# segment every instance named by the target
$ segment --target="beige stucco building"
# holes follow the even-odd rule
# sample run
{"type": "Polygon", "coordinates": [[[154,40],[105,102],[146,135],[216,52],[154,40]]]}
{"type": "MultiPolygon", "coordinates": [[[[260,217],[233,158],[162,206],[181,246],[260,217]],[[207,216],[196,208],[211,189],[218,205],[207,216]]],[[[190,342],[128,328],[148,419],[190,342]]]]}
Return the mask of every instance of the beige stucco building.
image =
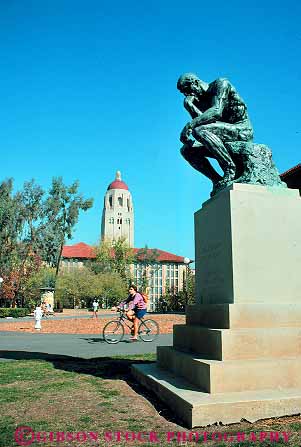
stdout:
{"type": "MultiPolygon", "coordinates": [[[[155,262],[150,266],[146,266],[137,254],[140,249],[134,247],[134,253],[137,257],[135,262],[130,266],[130,270],[132,278],[139,288],[143,276],[146,268],[146,274],[148,282],[149,308],[150,311],[155,310],[159,299],[163,295],[169,290],[175,295],[182,290],[185,283],[187,265],[187,258],[182,257],[159,249],[155,249],[158,256],[155,262]]],[[[61,265],[64,271],[70,272],[76,269],[84,267],[86,261],[92,261],[95,257],[95,252],[93,248],[87,244],[82,242],[69,246],[64,246],[62,256],[62,261],[61,265]]],[[[147,249],[152,253],[154,249],[147,249]]]]}
{"type": "MultiPolygon", "coordinates": [[[[122,181],[120,171],[117,171],[115,180],[109,184],[104,199],[104,205],[102,213],[101,236],[101,240],[107,240],[112,241],[124,237],[129,246],[133,249],[136,260],[130,267],[131,276],[139,288],[143,276],[146,272],[148,282],[149,310],[155,310],[159,299],[163,295],[169,290],[176,295],[179,291],[183,290],[189,259],[158,249],[148,249],[151,255],[156,251],[157,255],[156,260],[150,265],[146,266],[143,260],[143,256],[139,257],[139,248],[134,248],[134,210],[132,196],[126,183],[122,181]]],[[[94,248],[82,242],[63,248],[61,266],[66,271],[84,267],[85,262],[95,258],[94,248]]]]}

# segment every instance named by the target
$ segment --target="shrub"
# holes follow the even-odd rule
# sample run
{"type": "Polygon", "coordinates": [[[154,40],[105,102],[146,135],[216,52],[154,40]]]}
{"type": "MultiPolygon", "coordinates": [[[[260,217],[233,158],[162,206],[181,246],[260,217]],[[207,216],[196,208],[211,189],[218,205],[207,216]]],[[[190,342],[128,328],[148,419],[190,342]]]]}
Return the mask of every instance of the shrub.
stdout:
{"type": "Polygon", "coordinates": [[[24,316],[28,315],[29,312],[28,309],[24,308],[0,308],[0,318],[11,317],[17,318],[20,317],[24,317],[24,316]]]}
{"type": "Polygon", "coordinates": [[[0,317],[3,318],[9,316],[9,310],[11,309],[7,308],[0,308],[0,317]]]}
{"type": "Polygon", "coordinates": [[[37,304],[38,303],[42,300],[39,299],[33,300],[34,299],[32,299],[26,300],[26,304],[25,302],[24,308],[29,312],[27,313],[31,313],[35,308],[37,304]]]}

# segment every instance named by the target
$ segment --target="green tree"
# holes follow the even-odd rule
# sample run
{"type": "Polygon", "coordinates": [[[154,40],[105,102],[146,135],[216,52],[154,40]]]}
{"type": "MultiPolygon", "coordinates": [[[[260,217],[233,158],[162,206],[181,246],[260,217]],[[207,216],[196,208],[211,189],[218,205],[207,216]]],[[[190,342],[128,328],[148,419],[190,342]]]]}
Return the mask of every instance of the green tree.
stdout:
{"type": "Polygon", "coordinates": [[[116,273],[103,273],[95,274],[87,268],[68,273],[60,274],[57,279],[56,286],[56,300],[63,304],[66,307],[71,307],[80,306],[84,303],[86,307],[91,307],[92,302],[94,299],[98,299],[99,303],[107,305],[109,307],[119,302],[126,297],[126,293],[127,289],[122,278],[116,273]]]}
{"type": "Polygon", "coordinates": [[[109,308],[118,304],[127,297],[128,293],[128,284],[120,274],[116,272],[111,272],[109,273],[103,273],[98,275],[102,283],[102,301],[105,306],[109,308]]]}
{"type": "Polygon", "coordinates": [[[26,299],[26,306],[33,308],[36,304],[40,302],[41,298],[41,288],[49,287],[50,288],[54,288],[55,282],[55,269],[44,266],[38,271],[27,278],[24,285],[23,292],[26,299]]]}
{"type": "Polygon", "coordinates": [[[133,249],[129,247],[127,243],[125,238],[121,238],[117,240],[112,242],[108,241],[102,241],[98,247],[96,247],[96,259],[89,264],[91,270],[97,273],[118,273],[127,285],[131,278],[130,273],[130,266],[133,262],[134,258],[134,253],[133,249]]]}
{"type": "MultiPolygon", "coordinates": [[[[18,248],[18,253],[19,265],[17,271],[15,286],[15,294],[18,295],[22,288],[24,280],[39,269],[41,263],[38,259],[39,255],[39,247],[42,234],[42,230],[45,225],[44,220],[45,216],[44,213],[43,202],[44,190],[38,185],[36,185],[33,179],[30,181],[24,183],[23,189],[19,194],[19,200],[22,223],[22,231],[19,239],[18,248]]],[[[22,305],[24,300],[21,293],[22,305]]]]}
{"type": "Polygon", "coordinates": [[[51,188],[46,198],[43,189],[32,180],[24,183],[22,191],[13,194],[13,179],[3,181],[0,185],[0,274],[4,280],[1,290],[1,296],[14,301],[17,294],[23,301],[25,283],[29,277],[37,272],[41,265],[42,260],[55,267],[57,277],[63,247],[66,239],[70,239],[75,225],[78,221],[79,211],[89,209],[92,205],[92,199],[85,200],[78,192],[78,182],[74,182],[71,186],[64,185],[61,177],[53,179],[51,188]]]}
{"type": "Polygon", "coordinates": [[[43,217],[43,211],[42,200],[44,193],[42,189],[33,180],[24,183],[23,190],[13,195],[13,181],[10,179],[1,183],[0,188],[0,271],[4,278],[4,283],[2,289],[2,295],[14,302],[17,295],[22,299],[22,287],[25,279],[39,269],[41,263],[38,254],[38,239],[40,236],[43,217]]]}
{"type": "Polygon", "coordinates": [[[195,277],[189,265],[187,265],[186,270],[184,273],[183,287],[184,303],[185,305],[189,304],[195,304],[195,277]]]}
{"type": "Polygon", "coordinates": [[[184,310],[187,305],[195,304],[195,277],[188,265],[184,273],[183,282],[183,290],[177,292],[174,286],[170,286],[166,284],[165,290],[165,294],[161,298],[161,303],[165,301],[169,310],[174,311],[180,311],[184,310]]]}
{"type": "Polygon", "coordinates": [[[90,300],[93,298],[99,298],[101,295],[101,288],[99,284],[97,284],[96,277],[94,274],[87,269],[83,268],[69,273],[60,274],[57,278],[56,283],[56,301],[59,301],[64,307],[73,308],[76,306],[80,306],[82,300],[90,300]]]}
{"type": "Polygon", "coordinates": [[[8,274],[16,262],[19,236],[22,230],[23,218],[22,218],[20,202],[20,194],[13,196],[13,179],[9,179],[0,183],[0,275],[4,276],[8,274]]]}
{"type": "Polygon", "coordinates": [[[178,293],[176,291],[174,286],[170,286],[166,285],[165,290],[165,294],[161,296],[160,302],[165,302],[167,306],[167,309],[171,311],[179,311],[181,308],[181,302],[184,300],[182,292],[178,293]]]}
{"type": "Polygon", "coordinates": [[[93,199],[84,199],[82,195],[78,193],[79,184],[77,180],[69,186],[64,185],[62,177],[52,179],[52,186],[49,192],[49,195],[45,203],[45,212],[49,220],[49,225],[45,234],[45,243],[43,247],[44,253],[44,259],[56,268],[56,277],[58,274],[62,252],[66,239],[71,239],[74,228],[78,220],[80,210],[86,211],[93,206],[93,199]]]}

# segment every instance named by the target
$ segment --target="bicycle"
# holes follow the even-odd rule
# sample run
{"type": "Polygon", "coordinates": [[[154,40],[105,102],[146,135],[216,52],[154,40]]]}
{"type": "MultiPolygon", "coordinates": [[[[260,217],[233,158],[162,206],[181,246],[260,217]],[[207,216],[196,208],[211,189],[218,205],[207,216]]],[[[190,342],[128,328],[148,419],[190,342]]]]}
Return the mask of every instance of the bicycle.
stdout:
{"type": "MultiPolygon", "coordinates": [[[[119,319],[110,321],[104,326],[103,331],[103,337],[106,342],[110,344],[114,344],[119,343],[123,339],[125,332],[125,325],[132,331],[132,327],[127,323],[128,319],[123,310],[119,310],[119,319]]],[[[151,319],[146,319],[140,318],[141,321],[138,328],[138,336],[145,342],[152,342],[158,336],[159,332],[159,326],[157,322],[151,319]]]]}

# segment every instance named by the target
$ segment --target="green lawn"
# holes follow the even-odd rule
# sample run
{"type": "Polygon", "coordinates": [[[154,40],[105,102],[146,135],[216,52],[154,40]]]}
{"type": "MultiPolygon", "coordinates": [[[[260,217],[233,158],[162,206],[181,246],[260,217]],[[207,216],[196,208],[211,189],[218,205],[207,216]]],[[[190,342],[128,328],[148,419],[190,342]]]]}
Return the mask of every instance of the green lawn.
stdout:
{"type": "MultiPolygon", "coordinates": [[[[167,408],[135,382],[130,373],[130,367],[134,363],[155,361],[155,354],[129,356],[88,360],[65,357],[47,358],[43,360],[34,359],[0,362],[0,447],[12,447],[18,445],[14,440],[14,434],[17,427],[28,426],[36,432],[53,432],[55,437],[57,432],[70,432],[69,440],[57,444],[56,439],[47,434],[46,442],[35,442],[30,445],[47,447],[58,446],[112,445],[116,446],[133,445],[147,446],[152,445],[180,445],[176,437],[168,444],[166,437],[168,432],[184,432],[189,436],[189,431],[176,420],[172,410],[167,408]],[[125,432],[144,432],[149,434],[142,441],[137,440],[126,442],[125,432]],[[147,440],[150,435],[152,440],[157,442],[147,440]]],[[[227,426],[214,426],[192,430],[201,433],[207,431],[209,439],[213,432],[230,433],[244,432],[248,438],[253,431],[258,437],[260,432],[280,431],[280,441],[274,445],[301,446],[301,417],[294,417],[259,422],[255,424],[244,423],[227,426]],[[284,442],[282,431],[290,434],[288,443],[284,442]]],[[[255,442],[246,439],[246,442],[213,441],[197,443],[208,446],[268,446],[273,445],[270,440],[255,442]]],[[[181,445],[197,445],[196,443],[187,441],[181,445]]],[[[41,433],[41,441],[45,434],[41,433]]]]}

